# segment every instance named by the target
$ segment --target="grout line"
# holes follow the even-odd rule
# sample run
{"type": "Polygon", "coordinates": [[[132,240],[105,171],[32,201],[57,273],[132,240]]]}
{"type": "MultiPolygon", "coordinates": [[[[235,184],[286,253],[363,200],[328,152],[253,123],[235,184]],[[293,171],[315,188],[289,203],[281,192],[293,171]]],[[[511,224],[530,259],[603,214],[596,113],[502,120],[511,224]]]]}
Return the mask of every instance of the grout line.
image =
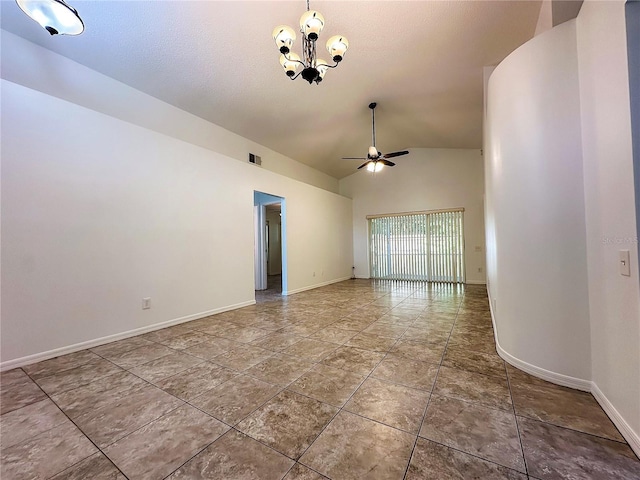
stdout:
{"type": "Polygon", "coordinates": [[[521,450],[523,460],[525,469],[525,474],[529,475],[528,468],[528,463],[526,457],[524,453],[524,447],[522,441],[522,437],[518,420],[518,417],[515,410],[515,404],[512,393],[510,377],[507,370],[506,365],[506,361],[504,367],[508,385],[510,398],[511,398],[513,414],[521,450]]]}
{"type": "Polygon", "coordinates": [[[464,298],[464,294],[458,304],[458,308],[456,312],[456,317],[451,328],[438,368],[432,387],[430,394],[429,399],[426,406],[424,410],[416,438],[412,449],[409,458],[403,477],[405,480],[409,471],[411,463],[417,445],[418,439],[422,437],[420,437],[420,432],[425,421],[429,405],[433,396],[433,392],[435,388],[443,361],[445,356],[449,341],[455,325],[462,301],[464,298]]]}

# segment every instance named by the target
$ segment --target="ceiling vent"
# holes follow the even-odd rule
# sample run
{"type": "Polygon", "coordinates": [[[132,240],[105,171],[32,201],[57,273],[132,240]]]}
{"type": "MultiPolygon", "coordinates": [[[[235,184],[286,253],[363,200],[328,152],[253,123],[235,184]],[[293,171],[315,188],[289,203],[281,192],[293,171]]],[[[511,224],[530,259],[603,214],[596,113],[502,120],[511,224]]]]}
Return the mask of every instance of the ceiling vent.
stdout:
{"type": "Polygon", "coordinates": [[[257,165],[261,165],[261,157],[257,155],[250,153],[249,154],[249,163],[251,163],[257,165]]]}

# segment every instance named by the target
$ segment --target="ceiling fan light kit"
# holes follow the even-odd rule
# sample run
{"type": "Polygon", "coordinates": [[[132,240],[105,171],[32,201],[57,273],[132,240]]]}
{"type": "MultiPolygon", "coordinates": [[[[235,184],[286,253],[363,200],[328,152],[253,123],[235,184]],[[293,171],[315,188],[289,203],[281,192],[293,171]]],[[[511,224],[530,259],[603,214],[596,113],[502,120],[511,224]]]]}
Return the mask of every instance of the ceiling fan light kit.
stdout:
{"type": "Polygon", "coordinates": [[[280,62],[286,74],[290,79],[294,80],[300,76],[310,84],[314,82],[318,84],[322,81],[328,69],[337,67],[349,46],[348,40],[340,35],[335,35],[327,41],[326,48],[335,64],[331,65],[325,60],[317,58],[316,44],[325,22],[323,16],[318,12],[309,8],[309,1],[307,0],[307,10],[300,19],[300,32],[302,36],[302,58],[291,51],[296,38],[296,32],[290,27],[282,24],[274,29],[272,36],[281,54],[280,62]]]}
{"type": "Polygon", "coordinates": [[[372,146],[369,147],[367,157],[343,157],[343,159],[350,160],[368,160],[357,168],[360,169],[366,167],[368,171],[375,173],[379,172],[386,166],[391,167],[396,165],[387,159],[408,154],[410,151],[399,151],[386,154],[382,154],[376,147],[375,115],[376,102],[373,102],[368,105],[372,112],[372,146]]]}
{"type": "Polygon", "coordinates": [[[62,0],[15,0],[19,7],[24,13],[39,24],[52,35],[80,35],[84,30],[84,24],[77,11],[62,0]]]}

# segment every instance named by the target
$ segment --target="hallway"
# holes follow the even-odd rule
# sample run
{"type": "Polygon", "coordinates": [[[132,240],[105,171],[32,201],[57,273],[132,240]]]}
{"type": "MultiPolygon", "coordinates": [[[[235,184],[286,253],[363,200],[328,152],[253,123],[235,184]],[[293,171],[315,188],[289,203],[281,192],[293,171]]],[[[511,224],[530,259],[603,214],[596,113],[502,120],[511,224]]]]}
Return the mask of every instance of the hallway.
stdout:
{"type": "Polygon", "coordinates": [[[485,286],[350,280],[167,328],[2,373],[1,479],[261,479],[468,479],[640,479],[640,462],[591,395],[544,382],[505,364],[496,353],[485,286]]]}

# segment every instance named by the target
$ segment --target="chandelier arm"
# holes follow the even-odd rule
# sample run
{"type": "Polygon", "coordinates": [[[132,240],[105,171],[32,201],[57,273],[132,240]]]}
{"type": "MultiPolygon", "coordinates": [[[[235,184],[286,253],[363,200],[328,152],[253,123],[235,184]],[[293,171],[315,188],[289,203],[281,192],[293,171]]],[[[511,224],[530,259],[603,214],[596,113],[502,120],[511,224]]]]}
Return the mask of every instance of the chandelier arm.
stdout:
{"type": "Polygon", "coordinates": [[[294,80],[300,76],[302,72],[302,70],[298,72],[298,73],[291,77],[290,78],[289,76],[290,80],[294,80]]]}
{"type": "Polygon", "coordinates": [[[301,64],[301,65],[306,67],[306,65],[303,61],[289,58],[290,57],[286,54],[283,54],[283,55],[287,60],[291,62],[295,62],[301,64]]]}

